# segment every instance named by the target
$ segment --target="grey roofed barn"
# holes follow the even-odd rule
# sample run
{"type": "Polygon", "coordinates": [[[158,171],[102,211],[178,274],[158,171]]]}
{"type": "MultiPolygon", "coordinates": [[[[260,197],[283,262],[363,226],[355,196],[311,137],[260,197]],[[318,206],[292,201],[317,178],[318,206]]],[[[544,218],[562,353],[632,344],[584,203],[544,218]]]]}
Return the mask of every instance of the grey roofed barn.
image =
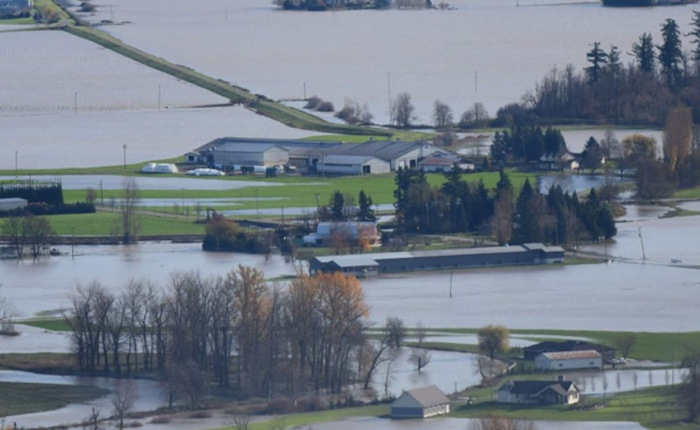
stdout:
{"type": "Polygon", "coordinates": [[[450,401],[444,393],[435,385],[431,385],[406,391],[396,400],[392,403],[391,412],[392,418],[423,418],[431,416],[449,413],[449,407],[450,401]]]}

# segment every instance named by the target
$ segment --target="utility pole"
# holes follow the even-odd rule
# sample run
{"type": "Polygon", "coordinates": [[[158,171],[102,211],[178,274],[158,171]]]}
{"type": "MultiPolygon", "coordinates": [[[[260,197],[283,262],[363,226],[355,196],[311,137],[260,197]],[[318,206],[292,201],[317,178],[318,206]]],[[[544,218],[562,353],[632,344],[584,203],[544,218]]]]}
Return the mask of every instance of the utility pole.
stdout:
{"type": "Polygon", "coordinates": [[[126,168],[126,153],[127,145],[125,144],[122,145],[123,149],[123,164],[125,170],[126,168]]]}
{"type": "Polygon", "coordinates": [[[645,263],[646,259],[646,256],[645,251],[643,238],[642,233],[642,229],[643,228],[639,227],[639,239],[640,237],[641,246],[643,254],[643,260],[645,263]]]}
{"type": "Polygon", "coordinates": [[[100,190],[101,206],[104,207],[104,203],[103,188],[103,182],[104,181],[100,180],[100,190]]]}
{"type": "Polygon", "coordinates": [[[450,298],[454,297],[453,296],[452,292],[453,278],[453,272],[450,272],[450,298]]]}
{"type": "Polygon", "coordinates": [[[181,196],[182,206],[183,214],[185,211],[185,196],[184,198],[185,193],[185,189],[183,187],[181,190],[181,196]]]}
{"type": "Polygon", "coordinates": [[[317,209],[315,217],[316,221],[317,224],[319,220],[320,205],[319,200],[320,196],[319,193],[315,193],[315,196],[317,205],[317,209]]]}

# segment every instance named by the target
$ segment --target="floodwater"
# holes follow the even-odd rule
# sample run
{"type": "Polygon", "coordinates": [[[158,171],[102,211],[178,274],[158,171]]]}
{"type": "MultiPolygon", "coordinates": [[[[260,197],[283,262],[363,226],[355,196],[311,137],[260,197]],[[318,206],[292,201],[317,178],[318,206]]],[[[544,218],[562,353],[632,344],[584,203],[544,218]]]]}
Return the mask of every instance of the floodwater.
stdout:
{"type": "MultiPolygon", "coordinates": [[[[602,175],[595,175],[595,176],[584,174],[579,175],[563,174],[555,174],[545,175],[538,177],[539,188],[541,193],[546,194],[552,186],[559,185],[563,191],[569,193],[576,192],[576,193],[588,191],[592,188],[598,188],[602,186],[606,183],[606,178],[602,175]]],[[[620,184],[629,181],[615,176],[611,176],[607,180],[615,184],[620,184]]]]}
{"type": "Polygon", "coordinates": [[[24,325],[16,324],[15,329],[21,334],[18,336],[0,336],[0,354],[11,353],[66,353],[70,351],[71,342],[70,337],[67,333],[50,331],[24,325]]]}
{"type": "MultiPolygon", "coordinates": [[[[128,381],[105,378],[79,377],[37,374],[17,371],[0,371],[0,382],[36,383],[66,385],[90,385],[105,389],[113,392],[120,383],[130,383],[134,385],[137,400],[134,404],[134,412],[153,410],[166,405],[166,398],[164,390],[159,382],[146,380],[132,380],[128,381]]],[[[102,416],[110,416],[113,408],[112,403],[114,394],[110,393],[102,397],[83,403],[74,403],[60,409],[44,412],[6,417],[6,422],[16,422],[19,427],[31,428],[52,426],[64,423],[77,423],[89,417],[93,407],[101,412],[102,416]]]]}
{"type": "MultiPolygon", "coordinates": [[[[643,262],[646,255],[646,264],[674,264],[674,260],[679,260],[685,265],[700,266],[700,246],[697,240],[700,236],[700,216],[695,216],[629,222],[617,225],[618,233],[613,242],[607,246],[607,253],[610,257],[623,259],[639,263],[643,262]]],[[[605,244],[583,246],[584,250],[604,254],[606,250],[605,244]]],[[[677,280],[677,275],[668,280],[672,282],[677,280]]],[[[688,293],[697,296],[697,290],[688,293]]]]}
{"type": "Polygon", "coordinates": [[[690,201],[688,202],[684,202],[679,206],[683,209],[691,211],[700,211],[700,201],[690,201]]]}
{"type": "MultiPolygon", "coordinates": [[[[361,417],[326,423],[320,423],[307,427],[300,427],[304,430],[354,430],[360,428],[367,430],[432,430],[437,428],[445,430],[463,430],[468,429],[472,420],[468,419],[442,418],[432,418],[425,420],[395,420],[372,417],[361,417]]],[[[535,421],[538,430],[559,430],[564,427],[571,430],[642,430],[645,428],[636,423],[618,422],[568,422],[564,423],[555,421],[535,421]]]]}
{"type": "MultiPolygon", "coordinates": [[[[210,179],[185,177],[161,177],[155,175],[151,176],[132,176],[141,190],[231,190],[252,187],[285,186],[283,183],[264,181],[232,180],[210,179]]],[[[89,187],[99,191],[101,187],[105,190],[120,190],[124,188],[125,177],[112,175],[63,175],[47,176],[20,176],[19,179],[51,180],[57,179],[61,181],[64,190],[84,190],[89,187]]],[[[12,176],[0,176],[0,181],[16,179],[12,176]]],[[[224,200],[232,200],[230,197],[224,200]]]]}
{"type": "Polygon", "coordinates": [[[15,168],[15,150],[18,156],[18,168],[23,169],[90,167],[121,165],[124,161],[123,144],[127,144],[126,163],[133,163],[177,157],[222,136],[300,138],[318,134],[313,132],[290,128],[238,106],[230,107],[161,109],[130,111],[112,111],[70,112],[10,115],[0,115],[0,127],[3,131],[3,138],[0,147],[0,169],[10,170],[15,168]]]}
{"type": "Polygon", "coordinates": [[[688,33],[693,6],[646,8],[604,8],[600,3],[582,4],[573,0],[520,0],[518,8],[515,0],[451,0],[460,10],[403,10],[312,13],[279,11],[267,0],[226,0],[194,3],[183,0],[136,2],[125,0],[97,0],[99,14],[91,16],[95,21],[108,15],[116,22],[130,21],[125,25],[100,27],[105,31],[143,50],[277,99],[303,98],[305,82],[307,96],[316,95],[331,101],[340,109],[346,97],[368,104],[378,123],[387,123],[389,96],[405,91],[412,95],[419,123],[430,123],[434,99],[440,98],[454,108],[457,117],[475,101],[483,102],[492,115],[503,105],[517,101],[556,65],[561,68],[572,62],[579,70],[586,65],[586,54],[593,42],[600,41],[604,47],[618,46],[626,64],[631,46],[643,32],[651,32],[658,43],[660,39],[660,25],[667,17],[679,21],[682,33],[688,33]]]}
{"type": "Polygon", "coordinates": [[[63,32],[20,32],[2,35],[0,55],[0,74],[3,78],[3,84],[0,88],[0,115],[5,116],[56,111],[73,111],[76,102],[75,95],[76,91],[78,111],[159,109],[159,88],[160,90],[160,107],[166,108],[227,103],[227,99],[152,69],[90,42],[63,32]]]}
{"type": "MultiPolygon", "coordinates": [[[[31,317],[41,311],[53,311],[67,306],[78,285],[86,285],[95,280],[101,281],[106,288],[116,292],[121,291],[130,279],[140,279],[154,283],[157,287],[166,287],[170,274],[176,271],[199,271],[205,276],[215,276],[224,275],[239,264],[252,266],[264,271],[267,278],[295,274],[295,266],[285,261],[285,257],[274,255],[267,261],[264,256],[257,255],[203,252],[200,244],[144,243],[139,245],[121,246],[76,246],[75,251],[77,255],[74,259],[68,256],[47,258],[37,261],[27,260],[20,262],[13,260],[0,260],[0,272],[3,285],[2,292],[24,318],[31,317]]],[[[58,247],[63,251],[70,251],[69,247],[58,247]]]]}
{"type": "MultiPolygon", "coordinates": [[[[363,283],[367,299],[371,306],[371,318],[378,323],[390,316],[402,316],[407,325],[414,326],[420,321],[427,327],[479,327],[490,324],[502,324],[510,328],[526,328],[650,331],[690,331],[700,329],[697,310],[700,305],[700,276],[698,270],[657,265],[620,263],[611,264],[510,268],[488,268],[455,272],[453,279],[453,298],[449,297],[450,273],[441,272],[409,274],[366,279],[363,283]]],[[[686,236],[688,241],[699,236],[686,236]]]]}
{"type": "Polygon", "coordinates": [[[657,205],[622,205],[626,210],[626,214],[616,219],[619,222],[641,221],[657,219],[669,212],[671,208],[667,206],[657,205]]]}

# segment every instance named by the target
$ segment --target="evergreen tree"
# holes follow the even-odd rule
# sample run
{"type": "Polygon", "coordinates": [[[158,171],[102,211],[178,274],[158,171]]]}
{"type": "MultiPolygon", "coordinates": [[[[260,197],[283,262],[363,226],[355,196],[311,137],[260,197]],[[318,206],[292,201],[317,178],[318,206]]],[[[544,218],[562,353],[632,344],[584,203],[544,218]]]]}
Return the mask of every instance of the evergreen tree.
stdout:
{"type": "Polygon", "coordinates": [[[502,169],[499,172],[499,180],[496,187],[495,194],[497,198],[504,192],[511,192],[512,195],[513,188],[512,183],[507,173],[502,169]]]}
{"type": "Polygon", "coordinates": [[[693,17],[691,25],[692,25],[693,29],[687,36],[692,38],[691,43],[695,45],[694,49],[692,51],[692,59],[697,62],[700,62],[700,11],[693,11],[693,17]]]}
{"type": "Polygon", "coordinates": [[[607,68],[610,73],[614,78],[618,76],[622,70],[623,66],[620,59],[620,52],[617,46],[611,46],[610,52],[607,54],[608,60],[607,68]]]}
{"type": "Polygon", "coordinates": [[[470,230],[475,231],[481,228],[494,214],[494,201],[490,198],[489,192],[484,183],[483,180],[480,180],[475,191],[472,195],[470,207],[472,207],[470,221],[470,230]]]}
{"type": "Polygon", "coordinates": [[[510,149],[507,140],[507,132],[502,133],[496,132],[494,136],[490,151],[492,159],[501,164],[505,163],[507,161],[507,157],[510,152],[510,149]]]}
{"type": "Polygon", "coordinates": [[[682,81],[682,65],[684,61],[684,55],[682,49],[681,35],[678,24],[672,19],[667,19],[665,24],[662,25],[663,44],[657,47],[659,53],[658,57],[661,65],[663,75],[665,76],[668,87],[675,90],[682,81]]]}
{"type": "Polygon", "coordinates": [[[544,143],[545,153],[559,154],[566,151],[567,149],[565,140],[560,130],[548,127],[544,134],[544,143]]]}
{"type": "Polygon", "coordinates": [[[343,194],[339,191],[335,191],[330,200],[329,205],[328,211],[332,220],[337,222],[341,221],[345,221],[345,200],[343,194]]]}
{"type": "Polygon", "coordinates": [[[609,239],[613,237],[617,234],[617,229],[615,223],[615,221],[610,209],[606,206],[603,206],[599,212],[598,216],[597,223],[605,238],[609,239]]]}
{"type": "Polygon", "coordinates": [[[639,37],[639,41],[632,46],[632,53],[640,70],[647,73],[654,73],[656,68],[656,56],[655,56],[653,39],[651,33],[645,33],[639,37]]]}
{"type": "Polygon", "coordinates": [[[602,150],[599,144],[595,138],[591,136],[587,142],[585,148],[583,152],[583,161],[586,168],[590,169],[592,175],[602,164],[602,150]]]}
{"type": "Polygon", "coordinates": [[[545,149],[544,136],[541,129],[539,128],[529,130],[527,134],[526,141],[526,157],[527,161],[538,161],[544,153],[545,149]]]}
{"type": "Polygon", "coordinates": [[[374,211],[372,208],[373,202],[372,198],[365,193],[362,189],[359,194],[359,209],[357,215],[358,221],[365,222],[372,222],[376,221],[376,216],[374,211]]]}
{"type": "Polygon", "coordinates": [[[538,202],[540,196],[532,187],[527,178],[518,197],[516,207],[516,222],[517,220],[516,239],[522,243],[537,242],[542,241],[539,225],[538,202]]]}
{"type": "Polygon", "coordinates": [[[594,42],[592,50],[587,53],[587,61],[592,65],[585,69],[588,78],[588,82],[592,84],[598,82],[600,78],[601,71],[608,62],[607,54],[600,48],[600,42],[594,42]]]}

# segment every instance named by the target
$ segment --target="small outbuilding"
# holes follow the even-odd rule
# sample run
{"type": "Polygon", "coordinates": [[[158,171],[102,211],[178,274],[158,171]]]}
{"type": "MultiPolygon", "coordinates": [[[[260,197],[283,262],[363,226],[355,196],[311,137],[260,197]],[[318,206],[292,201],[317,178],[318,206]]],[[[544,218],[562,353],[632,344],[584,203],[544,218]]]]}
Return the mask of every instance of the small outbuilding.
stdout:
{"type": "Polygon", "coordinates": [[[0,200],[0,212],[11,211],[26,208],[28,202],[26,199],[18,198],[5,198],[0,200]]]}
{"type": "Polygon", "coordinates": [[[603,365],[603,356],[598,352],[594,350],[585,350],[583,351],[561,352],[545,353],[541,354],[535,358],[535,366],[537,369],[550,371],[555,370],[586,369],[600,369],[603,365]]]}
{"type": "Polygon", "coordinates": [[[444,393],[435,385],[425,387],[418,388],[404,392],[391,406],[391,416],[393,419],[400,418],[424,418],[450,413],[450,401],[444,393]]]}

